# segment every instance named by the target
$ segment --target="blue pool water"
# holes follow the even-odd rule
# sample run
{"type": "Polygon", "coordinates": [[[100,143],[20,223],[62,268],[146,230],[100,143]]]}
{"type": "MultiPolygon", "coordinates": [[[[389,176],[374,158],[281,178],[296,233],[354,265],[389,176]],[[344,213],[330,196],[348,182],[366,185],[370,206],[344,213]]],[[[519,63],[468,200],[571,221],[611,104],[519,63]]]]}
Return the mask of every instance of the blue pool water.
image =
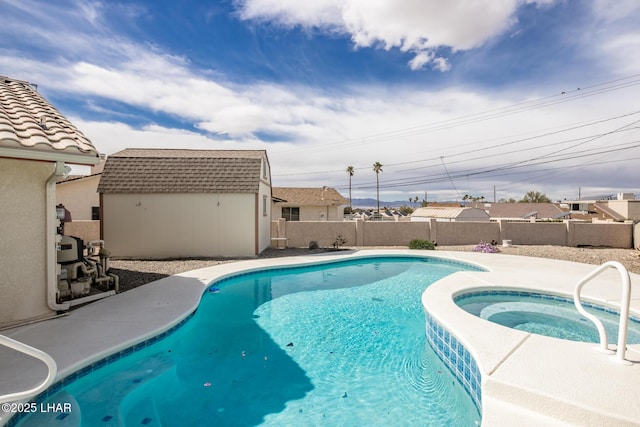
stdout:
{"type": "Polygon", "coordinates": [[[291,426],[295,425],[388,426],[471,426],[480,424],[480,415],[471,398],[426,342],[421,294],[428,285],[451,273],[473,267],[431,259],[387,257],[356,260],[323,265],[255,272],[215,283],[204,294],[196,314],[175,332],[141,350],[121,358],[64,386],[43,402],[48,403],[73,403],[71,414],[38,414],[22,419],[19,426],[86,426],[197,426],[291,426]]]}
{"type": "MultiPolygon", "coordinates": [[[[464,295],[456,298],[456,304],[472,314],[498,324],[531,333],[575,341],[599,343],[600,339],[595,325],[578,312],[572,300],[564,298],[532,293],[498,291],[494,292],[464,295]]],[[[587,305],[583,302],[586,310],[600,319],[605,327],[609,343],[617,344],[619,321],[619,314],[614,311],[587,305]]],[[[631,344],[640,343],[640,320],[633,317],[629,323],[627,342],[631,344]]]]}

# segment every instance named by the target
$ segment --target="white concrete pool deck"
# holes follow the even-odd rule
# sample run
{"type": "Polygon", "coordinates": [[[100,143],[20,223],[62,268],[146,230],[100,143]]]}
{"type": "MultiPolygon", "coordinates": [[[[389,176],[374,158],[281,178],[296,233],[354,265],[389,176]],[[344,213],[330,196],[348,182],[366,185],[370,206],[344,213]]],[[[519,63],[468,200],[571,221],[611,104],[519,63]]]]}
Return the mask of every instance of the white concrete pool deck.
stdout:
{"type": "MultiPolygon", "coordinates": [[[[365,250],[292,257],[251,260],[222,264],[169,277],[75,310],[63,317],[3,331],[2,334],[47,352],[57,361],[59,379],[103,358],[165,331],[177,324],[197,308],[201,296],[210,282],[239,272],[271,267],[323,262],[354,257],[381,255],[418,255],[470,262],[485,268],[488,272],[465,271],[448,276],[429,287],[423,295],[423,303],[432,317],[447,328],[472,354],[482,373],[483,426],[540,426],[582,425],[605,426],[640,425],[640,344],[628,345],[626,358],[634,363],[627,367],[594,350],[597,345],[554,339],[511,329],[478,318],[458,308],[453,301],[453,296],[470,291],[490,288],[519,289],[571,296],[578,281],[597,267],[592,265],[500,254],[484,254],[469,252],[396,250],[365,250]]],[[[0,346],[0,395],[33,387],[44,379],[47,370],[42,363],[0,346]]],[[[583,300],[616,307],[620,305],[621,287],[619,274],[612,268],[583,287],[583,300]]],[[[632,274],[631,313],[640,318],[640,276],[632,274]]],[[[0,412],[0,426],[8,420],[6,414],[0,412]]]]}

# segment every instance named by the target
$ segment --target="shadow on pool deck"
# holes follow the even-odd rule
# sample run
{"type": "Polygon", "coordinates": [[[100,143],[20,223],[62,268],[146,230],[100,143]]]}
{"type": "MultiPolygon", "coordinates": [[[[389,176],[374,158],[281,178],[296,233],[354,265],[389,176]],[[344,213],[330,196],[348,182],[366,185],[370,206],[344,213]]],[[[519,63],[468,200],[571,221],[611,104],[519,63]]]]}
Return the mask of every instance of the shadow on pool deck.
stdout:
{"type": "MultiPolygon", "coordinates": [[[[254,317],[255,308],[271,298],[271,281],[265,278],[253,280],[239,286],[221,286],[220,292],[202,292],[202,286],[189,278],[175,277],[132,290],[121,296],[122,304],[115,305],[110,301],[111,311],[102,313],[100,302],[56,321],[60,326],[76,317],[91,319],[90,323],[118,319],[112,326],[113,336],[101,337],[101,344],[109,344],[109,338],[132,334],[136,329],[151,325],[153,316],[166,317],[159,312],[169,311],[166,302],[181,304],[172,298],[173,291],[194,285],[201,290],[188,298],[202,295],[196,314],[180,327],[161,339],[124,356],[116,356],[114,362],[95,369],[91,373],[65,385],[44,403],[73,402],[72,414],[80,414],[82,425],[222,425],[249,426],[261,424],[269,414],[281,412],[290,401],[304,398],[314,387],[306,373],[257,323],[254,317]],[[144,307],[133,308],[128,298],[143,303],[144,307]],[[163,289],[164,297],[154,296],[163,289]]],[[[23,426],[56,424],[57,412],[26,417],[23,426]]],[[[65,345],[59,343],[58,351],[72,353],[70,359],[77,359],[82,348],[91,347],[83,344],[83,340],[72,340],[65,345]]]]}

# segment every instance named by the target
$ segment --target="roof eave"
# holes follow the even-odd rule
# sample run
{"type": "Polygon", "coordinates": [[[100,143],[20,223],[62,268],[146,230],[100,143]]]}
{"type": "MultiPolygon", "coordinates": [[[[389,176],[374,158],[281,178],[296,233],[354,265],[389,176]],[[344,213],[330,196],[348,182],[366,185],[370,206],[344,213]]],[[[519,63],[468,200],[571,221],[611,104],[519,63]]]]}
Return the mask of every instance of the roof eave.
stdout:
{"type": "Polygon", "coordinates": [[[30,149],[20,148],[0,147],[0,157],[14,158],[27,160],[46,161],[56,162],[61,161],[67,163],[92,166],[98,164],[100,160],[98,152],[90,152],[85,154],[79,153],[71,153],[63,151],[56,152],[52,151],[45,151],[30,149]]]}

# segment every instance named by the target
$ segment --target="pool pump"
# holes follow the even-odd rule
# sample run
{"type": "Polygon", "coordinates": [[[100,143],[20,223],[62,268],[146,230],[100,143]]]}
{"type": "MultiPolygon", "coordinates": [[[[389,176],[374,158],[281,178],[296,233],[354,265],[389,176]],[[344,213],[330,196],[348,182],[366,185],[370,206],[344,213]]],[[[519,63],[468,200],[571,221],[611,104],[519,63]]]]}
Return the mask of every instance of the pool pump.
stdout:
{"type": "Polygon", "coordinates": [[[58,237],[60,241],[57,253],[57,262],[59,267],[57,301],[75,300],[70,305],[74,305],[116,294],[119,289],[119,277],[109,272],[109,254],[104,247],[104,240],[98,240],[91,241],[85,246],[83,240],[77,237],[63,235],[58,237]]]}

